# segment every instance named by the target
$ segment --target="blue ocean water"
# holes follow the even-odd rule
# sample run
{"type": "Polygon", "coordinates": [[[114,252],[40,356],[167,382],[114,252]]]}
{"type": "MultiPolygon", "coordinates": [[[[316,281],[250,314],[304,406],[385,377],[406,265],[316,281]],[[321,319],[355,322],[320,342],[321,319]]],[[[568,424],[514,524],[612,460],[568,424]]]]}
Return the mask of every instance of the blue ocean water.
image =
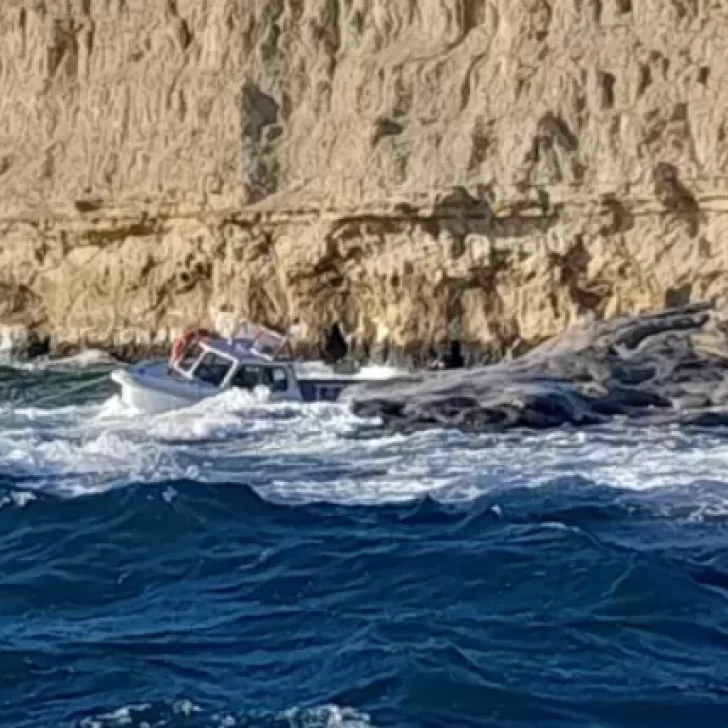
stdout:
{"type": "Polygon", "coordinates": [[[728,712],[728,433],[719,430],[633,429],[622,423],[609,428],[485,436],[438,432],[393,436],[335,406],[274,406],[232,394],[185,412],[149,417],[123,411],[103,366],[0,368],[0,725],[16,727],[259,727],[654,726],[724,726],[728,712]]]}

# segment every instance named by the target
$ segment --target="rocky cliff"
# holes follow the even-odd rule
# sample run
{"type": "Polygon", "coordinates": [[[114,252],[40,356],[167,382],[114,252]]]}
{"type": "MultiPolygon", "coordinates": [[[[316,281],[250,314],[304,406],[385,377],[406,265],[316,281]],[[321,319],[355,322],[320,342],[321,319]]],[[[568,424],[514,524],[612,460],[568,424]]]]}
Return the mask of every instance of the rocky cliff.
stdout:
{"type": "Polygon", "coordinates": [[[466,342],[501,352],[538,342],[580,319],[726,297],[728,198],[728,88],[720,79],[728,58],[728,7],[705,0],[2,0],[0,15],[0,319],[4,328],[50,335],[55,346],[147,347],[223,309],[284,325],[299,316],[310,340],[336,318],[359,343],[389,342],[396,347],[422,347],[456,332],[466,342]]]}

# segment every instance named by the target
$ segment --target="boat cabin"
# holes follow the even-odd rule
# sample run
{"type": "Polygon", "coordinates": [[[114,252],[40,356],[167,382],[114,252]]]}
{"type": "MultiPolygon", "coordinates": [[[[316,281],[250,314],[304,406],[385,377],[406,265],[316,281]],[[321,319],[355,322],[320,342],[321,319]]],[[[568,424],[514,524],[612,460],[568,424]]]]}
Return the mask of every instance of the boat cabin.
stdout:
{"type": "Polygon", "coordinates": [[[187,380],[201,382],[221,389],[236,388],[251,390],[258,386],[264,386],[279,395],[297,391],[297,385],[290,364],[275,357],[281,347],[279,342],[273,342],[273,346],[266,347],[266,342],[259,335],[258,340],[245,337],[226,339],[213,336],[196,340],[184,349],[180,357],[170,361],[170,374],[187,380]]]}
{"type": "Polygon", "coordinates": [[[112,372],[112,378],[121,385],[123,401],[149,412],[165,411],[196,402],[230,388],[253,390],[261,385],[269,391],[271,399],[276,401],[315,402],[336,402],[344,389],[354,383],[364,381],[354,376],[315,376],[295,371],[292,358],[279,356],[286,343],[286,337],[258,326],[245,324],[234,337],[226,338],[215,333],[199,329],[186,332],[174,342],[168,362],[144,362],[129,369],[112,372]]]}

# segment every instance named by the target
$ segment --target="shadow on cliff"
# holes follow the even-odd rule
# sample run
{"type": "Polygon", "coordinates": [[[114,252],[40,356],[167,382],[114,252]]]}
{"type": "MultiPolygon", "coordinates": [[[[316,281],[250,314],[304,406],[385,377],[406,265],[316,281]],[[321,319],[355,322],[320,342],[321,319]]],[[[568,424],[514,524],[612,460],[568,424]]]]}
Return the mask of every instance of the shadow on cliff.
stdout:
{"type": "Polygon", "coordinates": [[[387,426],[408,431],[429,427],[452,427],[473,431],[496,431],[513,428],[552,428],[567,424],[582,426],[601,424],[620,416],[651,424],[676,423],[699,425],[728,425],[728,333],[709,304],[696,303],[654,313],[618,318],[575,327],[515,360],[465,370],[417,374],[404,381],[380,382],[358,386],[349,391],[347,398],[357,416],[380,416],[387,426]]]}

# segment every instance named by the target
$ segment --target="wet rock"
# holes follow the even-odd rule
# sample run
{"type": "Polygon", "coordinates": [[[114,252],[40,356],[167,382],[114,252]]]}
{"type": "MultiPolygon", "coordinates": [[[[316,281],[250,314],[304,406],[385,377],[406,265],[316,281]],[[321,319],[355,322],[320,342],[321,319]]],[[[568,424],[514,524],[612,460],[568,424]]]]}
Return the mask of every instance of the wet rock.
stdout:
{"type": "Polygon", "coordinates": [[[381,418],[389,427],[455,427],[468,430],[495,431],[513,428],[551,428],[569,424],[577,426],[597,425],[617,416],[708,425],[726,422],[728,414],[720,409],[728,407],[728,337],[721,329],[719,318],[708,304],[692,304],[659,312],[616,318],[573,328],[521,357],[494,365],[440,373],[420,373],[405,381],[370,383],[350,390],[347,397],[355,414],[381,418]]]}

